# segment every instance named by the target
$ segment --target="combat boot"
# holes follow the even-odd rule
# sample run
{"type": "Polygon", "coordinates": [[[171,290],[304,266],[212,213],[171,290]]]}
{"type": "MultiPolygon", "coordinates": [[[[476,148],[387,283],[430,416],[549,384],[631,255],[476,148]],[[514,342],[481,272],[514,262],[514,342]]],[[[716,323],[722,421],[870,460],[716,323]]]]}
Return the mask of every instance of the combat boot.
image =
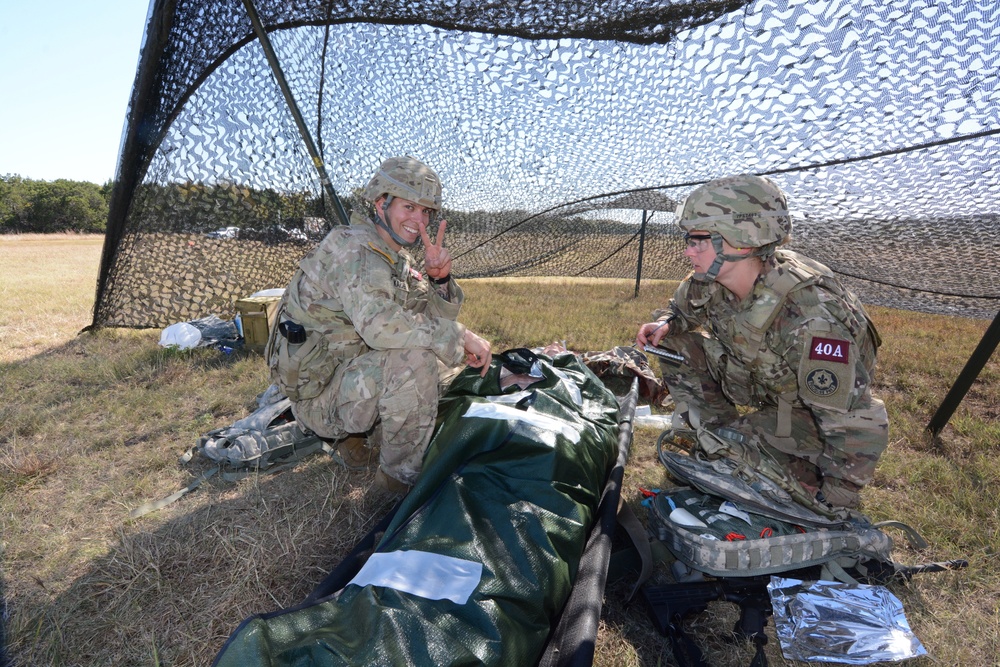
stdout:
{"type": "Polygon", "coordinates": [[[857,508],[860,504],[861,499],[860,494],[861,487],[847,480],[829,477],[824,477],[821,489],[822,498],[825,502],[834,507],[841,507],[851,509],[857,508]]]}
{"type": "Polygon", "coordinates": [[[411,486],[385,473],[381,466],[379,467],[375,475],[374,483],[376,488],[388,494],[400,497],[404,496],[410,491],[411,486]]]}
{"type": "Polygon", "coordinates": [[[365,436],[349,436],[339,442],[335,450],[330,456],[336,463],[346,468],[353,470],[363,469],[368,466],[371,460],[370,451],[367,446],[365,436]]]}

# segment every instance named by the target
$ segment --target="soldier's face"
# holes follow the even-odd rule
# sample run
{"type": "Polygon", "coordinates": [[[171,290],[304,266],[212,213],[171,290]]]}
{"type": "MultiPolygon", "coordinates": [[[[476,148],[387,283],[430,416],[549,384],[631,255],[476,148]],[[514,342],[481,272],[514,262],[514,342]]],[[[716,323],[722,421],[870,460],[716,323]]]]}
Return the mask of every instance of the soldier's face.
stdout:
{"type": "Polygon", "coordinates": [[[394,197],[388,208],[384,208],[384,199],[380,208],[387,214],[386,218],[394,232],[409,243],[415,242],[419,237],[419,223],[423,222],[425,226],[430,224],[431,218],[434,213],[434,209],[423,206],[415,202],[398,197],[394,197]]]}
{"type": "Polygon", "coordinates": [[[710,233],[703,231],[695,230],[686,235],[694,241],[693,243],[688,243],[684,251],[684,255],[692,262],[694,272],[698,274],[702,274],[706,273],[716,257],[716,253],[712,243],[710,233]]]}

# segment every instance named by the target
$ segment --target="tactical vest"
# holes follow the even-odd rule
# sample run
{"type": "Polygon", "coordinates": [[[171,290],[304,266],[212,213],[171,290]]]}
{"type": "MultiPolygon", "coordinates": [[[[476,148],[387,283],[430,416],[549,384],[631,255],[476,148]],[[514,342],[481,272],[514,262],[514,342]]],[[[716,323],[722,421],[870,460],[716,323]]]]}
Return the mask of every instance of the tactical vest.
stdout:
{"type": "MultiPolygon", "coordinates": [[[[736,404],[755,407],[768,406],[779,408],[778,437],[790,434],[790,407],[799,405],[797,374],[768,343],[779,333],[769,330],[791,294],[809,286],[816,286],[834,297],[823,302],[822,309],[848,330],[856,343],[863,362],[870,374],[874,370],[876,348],[881,341],[861,303],[847,291],[826,267],[794,252],[779,249],[772,260],[775,266],[765,274],[763,286],[755,288],[757,298],[750,308],[726,318],[711,317],[709,325],[714,336],[705,341],[706,356],[727,397],[736,404]]],[[[722,289],[714,292],[712,301],[723,298],[722,289]]]]}
{"type": "MultiPolygon", "coordinates": [[[[273,380],[287,397],[294,401],[310,399],[318,396],[329,383],[340,364],[369,350],[346,313],[340,310],[309,308],[310,304],[301,302],[299,291],[300,282],[308,278],[318,283],[322,278],[320,263],[313,261],[315,250],[301,262],[280,304],[278,314],[265,351],[273,380]],[[306,342],[292,345],[280,332],[278,325],[287,319],[301,325],[306,329],[306,342]]],[[[393,300],[405,309],[413,310],[416,302],[426,294],[427,286],[419,274],[411,268],[411,258],[405,253],[400,253],[397,260],[379,246],[383,244],[374,233],[362,235],[361,243],[370,237],[365,249],[387,263],[392,269],[393,300]]],[[[354,225],[367,223],[352,216],[352,225],[343,232],[350,235],[362,234],[354,225]]],[[[359,243],[358,239],[346,239],[342,242],[359,243]]]]}
{"type": "MultiPolygon", "coordinates": [[[[297,294],[290,289],[280,305],[275,324],[271,331],[265,353],[271,372],[272,380],[291,401],[315,398],[328,385],[336,370],[343,361],[356,356],[368,349],[343,312],[331,313],[332,319],[319,323],[297,305],[297,294]],[[306,341],[299,344],[290,343],[278,328],[285,321],[292,321],[302,325],[306,330],[306,341]]],[[[300,276],[298,271],[291,285],[296,284],[300,276]]]]}

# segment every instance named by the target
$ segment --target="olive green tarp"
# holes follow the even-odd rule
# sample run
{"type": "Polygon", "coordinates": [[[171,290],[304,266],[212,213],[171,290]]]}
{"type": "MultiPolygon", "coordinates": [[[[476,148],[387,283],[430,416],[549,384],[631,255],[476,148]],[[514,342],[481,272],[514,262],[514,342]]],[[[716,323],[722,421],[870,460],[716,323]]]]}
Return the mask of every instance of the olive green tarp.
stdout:
{"type": "Polygon", "coordinates": [[[422,476],[398,509],[374,552],[422,551],[482,564],[482,575],[467,603],[429,599],[384,586],[350,584],[340,591],[296,608],[250,617],[232,635],[215,660],[217,667],[257,665],[360,665],[383,664],[435,665],[484,664],[524,665],[536,662],[571,590],[604,485],[617,454],[619,406],[613,394],[574,356],[566,353],[551,360],[541,356],[544,378],[524,391],[513,385],[502,393],[499,387],[499,366],[496,362],[484,379],[469,370],[460,375],[440,403],[438,427],[427,451],[422,476]]]}

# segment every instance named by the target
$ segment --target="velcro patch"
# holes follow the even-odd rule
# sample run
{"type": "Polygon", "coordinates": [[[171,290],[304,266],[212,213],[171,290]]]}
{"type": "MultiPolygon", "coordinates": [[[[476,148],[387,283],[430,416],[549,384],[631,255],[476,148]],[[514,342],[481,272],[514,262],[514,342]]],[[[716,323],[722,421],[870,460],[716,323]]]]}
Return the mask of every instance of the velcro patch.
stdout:
{"type": "Polygon", "coordinates": [[[847,364],[849,363],[850,349],[850,342],[845,340],[836,339],[813,336],[811,343],[809,355],[809,360],[816,360],[847,364]]]}
{"type": "Polygon", "coordinates": [[[799,396],[806,404],[841,410],[848,409],[855,382],[857,347],[850,340],[822,337],[813,335],[808,337],[810,348],[802,350],[802,357],[798,371],[799,396]]]}
{"type": "Polygon", "coordinates": [[[809,372],[806,377],[806,386],[813,394],[823,397],[827,397],[836,393],[840,388],[840,380],[837,375],[831,369],[825,368],[818,368],[809,372]]]}

